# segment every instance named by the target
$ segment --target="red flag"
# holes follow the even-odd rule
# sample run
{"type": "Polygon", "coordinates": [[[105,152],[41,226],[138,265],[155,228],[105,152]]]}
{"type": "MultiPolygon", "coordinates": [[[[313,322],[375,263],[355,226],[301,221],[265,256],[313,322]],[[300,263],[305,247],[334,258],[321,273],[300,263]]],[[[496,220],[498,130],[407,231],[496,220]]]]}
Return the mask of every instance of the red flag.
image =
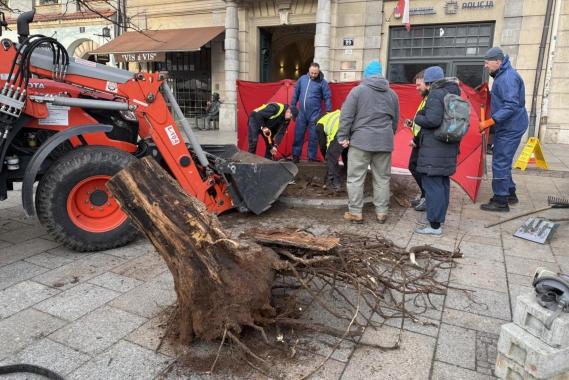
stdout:
{"type": "Polygon", "coordinates": [[[401,11],[402,17],[402,24],[405,24],[406,30],[410,32],[411,25],[410,25],[409,4],[410,0],[399,0],[399,6],[401,11]]]}

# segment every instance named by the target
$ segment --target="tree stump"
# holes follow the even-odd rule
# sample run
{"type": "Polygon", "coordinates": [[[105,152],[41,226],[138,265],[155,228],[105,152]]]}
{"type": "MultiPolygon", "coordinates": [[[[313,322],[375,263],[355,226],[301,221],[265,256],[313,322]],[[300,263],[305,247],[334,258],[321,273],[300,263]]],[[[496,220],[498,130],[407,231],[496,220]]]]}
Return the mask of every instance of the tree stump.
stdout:
{"type": "Polygon", "coordinates": [[[274,316],[275,311],[271,305],[271,289],[274,277],[274,269],[278,264],[278,256],[271,250],[256,244],[231,240],[222,229],[217,216],[208,213],[203,203],[185,192],[173,178],[151,157],[145,157],[115,175],[109,182],[107,187],[138,228],[146,234],[166,263],[173,276],[178,300],[178,326],[180,343],[187,344],[195,338],[210,340],[223,336],[226,330],[239,333],[242,326],[254,326],[256,321],[274,316]]]}

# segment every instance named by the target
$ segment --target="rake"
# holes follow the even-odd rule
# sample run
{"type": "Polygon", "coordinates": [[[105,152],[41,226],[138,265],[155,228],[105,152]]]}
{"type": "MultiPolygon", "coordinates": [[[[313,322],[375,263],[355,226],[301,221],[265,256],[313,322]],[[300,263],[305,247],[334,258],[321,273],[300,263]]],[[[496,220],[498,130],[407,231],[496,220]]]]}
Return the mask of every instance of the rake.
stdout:
{"type": "Polygon", "coordinates": [[[487,228],[502,224],[509,221],[522,217],[554,208],[569,208],[569,199],[562,197],[548,196],[548,206],[546,207],[524,213],[516,215],[512,217],[493,223],[485,225],[485,228],[487,228]]]}

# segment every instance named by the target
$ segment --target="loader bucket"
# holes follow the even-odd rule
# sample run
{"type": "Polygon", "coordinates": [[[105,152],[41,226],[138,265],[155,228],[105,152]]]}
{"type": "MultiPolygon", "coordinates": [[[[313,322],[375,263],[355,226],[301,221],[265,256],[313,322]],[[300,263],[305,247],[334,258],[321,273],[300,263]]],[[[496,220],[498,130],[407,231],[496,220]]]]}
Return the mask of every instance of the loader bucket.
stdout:
{"type": "Polygon", "coordinates": [[[260,214],[269,208],[276,200],[298,173],[298,169],[294,163],[283,161],[272,161],[240,150],[234,145],[202,145],[203,150],[208,154],[208,158],[218,172],[223,174],[227,180],[230,193],[234,203],[239,211],[250,211],[256,214],[260,214]]]}

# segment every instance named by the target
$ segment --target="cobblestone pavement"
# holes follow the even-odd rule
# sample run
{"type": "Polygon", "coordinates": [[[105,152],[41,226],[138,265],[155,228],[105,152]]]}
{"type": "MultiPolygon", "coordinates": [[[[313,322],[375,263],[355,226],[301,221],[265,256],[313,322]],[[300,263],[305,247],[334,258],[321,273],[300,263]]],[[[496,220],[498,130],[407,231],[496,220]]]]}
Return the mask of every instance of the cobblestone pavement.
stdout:
{"type": "MultiPolygon", "coordinates": [[[[53,241],[36,219],[26,219],[21,208],[19,191],[12,191],[8,200],[0,203],[0,344],[0,363],[27,362],[49,367],[69,379],[236,378],[264,378],[245,364],[223,367],[213,376],[205,374],[218,344],[195,343],[189,350],[195,363],[202,364],[203,371],[174,368],[164,376],[163,372],[175,359],[177,351],[167,343],[157,350],[169,308],[175,300],[172,278],[163,261],[144,238],[124,248],[89,254],[75,253],[53,241]]],[[[393,352],[345,343],[314,377],[329,379],[490,379],[492,374],[500,325],[510,321],[516,296],[530,291],[531,277],[536,267],[543,266],[555,271],[569,271],[569,223],[562,222],[549,245],[539,245],[512,237],[524,218],[491,228],[484,228],[484,224],[517,213],[545,206],[547,195],[569,195],[569,180],[559,177],[528,174],[516,175],[520,203],[512,208],[510,215],[495,215],[479,211],[479,203],[488,199],[491,191],[489,181],[483,183],[478,204],[472,204],[456,185],[451,188],[451,202],[443,238],[426,238],[413,233],[419,213],[409,209],[393,208],[385,225],[378,225],[373,220],[373,210],[367,209],[364,215],[367,219],[363,227],[350,225],[342,221],[343,210],[331,210],[315,213],[278,206],[258,217],[235,213],[220,217],[222,222],[236,237],[245,227],[294,225],[324,232],[348,231],[375,235],[379,233],[406,247],[427,243],[451,250],[458,242],[465,256],[448,274],[449,284],[472,290],[473,297],[467,297],[464,292],[452,289],[445,296],[435,297],[436,309],[430,310],[427,316],[434,325],[419,325],[405,320],[401,348],[393,352]]],[[[300,352],[294,361],[283,362],[278,368],[293,378],[308,373],[331,349],[316,336],[311,349],[300,352]]],[[[386,344],[395,342],[399,331],[396,324],[387,324],[379,330],[367,329],[362,340],[386,344]]],[[[558,172],[566,169],[569,157],[565,146],[546,146],[546,156],[558,172]]],[[[551,210],[540,214],[554,218],[567,217],[567,210],[551,210]]],[[[27,374],[1,378],[37,378],[27,374]]]]}

